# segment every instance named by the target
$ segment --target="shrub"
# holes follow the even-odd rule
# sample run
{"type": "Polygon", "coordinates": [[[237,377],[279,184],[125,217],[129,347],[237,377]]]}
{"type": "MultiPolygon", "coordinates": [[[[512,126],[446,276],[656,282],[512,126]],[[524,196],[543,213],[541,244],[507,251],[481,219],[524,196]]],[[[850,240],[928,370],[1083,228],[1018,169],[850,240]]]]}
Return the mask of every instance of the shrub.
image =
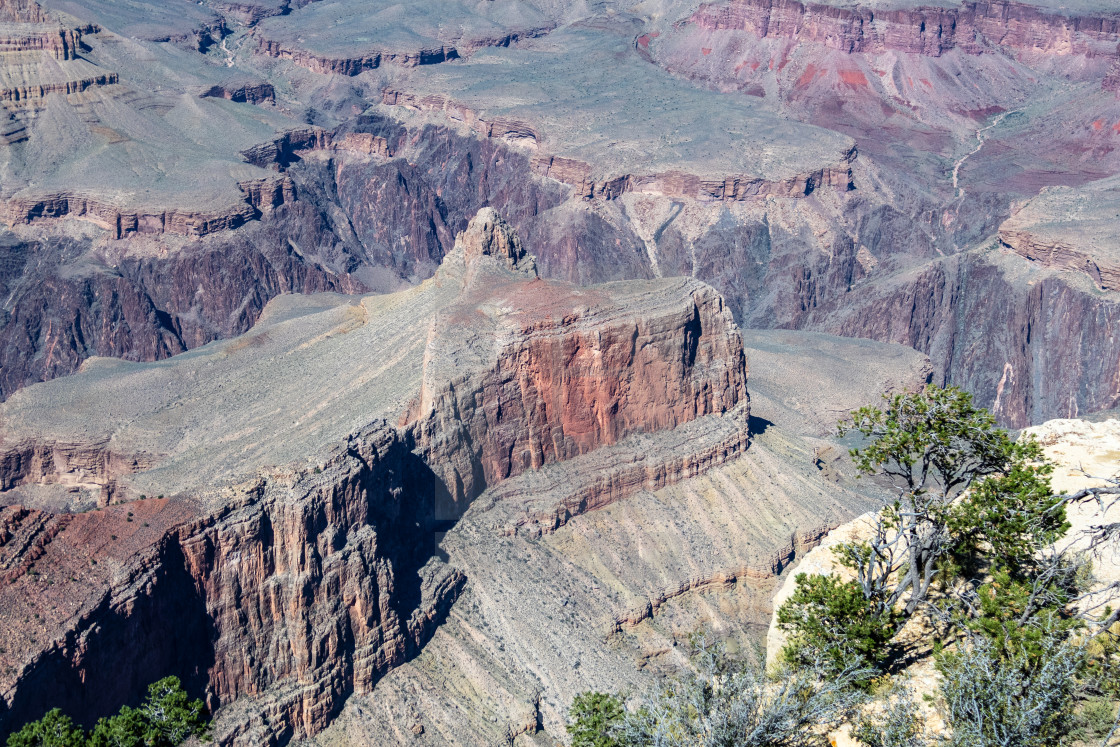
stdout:
{"type": "Polygon", "coordinates": [[[871,673],[877,672],[890,653],[890,641],[897,629],[897,615],[890,611],[878,614],[855,581],[844,582],[833,576],[799,574],[796,578],[796,590],[778,612],[778,623],[790,633],[790,639],[783,651],[786,661],[802,666],[820,661],[829,672],[838,672],[850,667],[854,661],[871,673]]]}
{"type": "Polygon", "coordinates": [[[618,732],[623,720],[624,712],[622,700],[617,696],[600,692],[587,691],[576,696],[569,710],[569,722],[567,730],[572,739],[572,747],[623,747],[623,742],[619,741],[618,732]]]}
{"type": "Polygon", "coordinates": [[[1050,747],[1065,744],[1070,730],[1076,684],[1075,676],[1081,666],[1082,652],[1058,634],[1045,636],[1040,642],[1041,654],[1031,658],[1016,652],[996,653],[992,643],[982,636],[975,636],[961,643],[954,652],[942,654],[937,661],[943,677],[940,690],[944,700],[946,721],[952,731],[949,747],[1050,747]]]}
{"type": "Polygon", "coordinates": [[[62,713],[60,709],[56,708],[49,711],[39,720],[24,725],[21,730],[9,736],[7,742],[7,747],[82,747],[85,743],[85,736],[82,728],[74,726],[70,718],[62,713]]]}

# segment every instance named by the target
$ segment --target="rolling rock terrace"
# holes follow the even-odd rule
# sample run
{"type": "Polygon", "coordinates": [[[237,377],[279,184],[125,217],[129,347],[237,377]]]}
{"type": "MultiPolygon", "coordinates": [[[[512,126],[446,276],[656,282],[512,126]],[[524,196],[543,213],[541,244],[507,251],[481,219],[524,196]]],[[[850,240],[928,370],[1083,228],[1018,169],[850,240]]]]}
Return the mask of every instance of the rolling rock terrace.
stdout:
{"type": "Polygon", "coordinates": [[[1015,429],[1120,407],[1120,9],[1107,0],[823,0],[475,0],[399,3],[365,0],[0,0],[0,701],[0,738],[55,705],[85,725],[141,699],[149,682],[174,674],[213,711],[217,745],[562,744],[566,708],[578,691],[646,686],[685,661],[680,643],[701,625],[753,641],[764,635],[787,570],[831,530],[880,505],[880,486],[855,477],[834,422],[884,392],[954,383],[1015,429]]]}

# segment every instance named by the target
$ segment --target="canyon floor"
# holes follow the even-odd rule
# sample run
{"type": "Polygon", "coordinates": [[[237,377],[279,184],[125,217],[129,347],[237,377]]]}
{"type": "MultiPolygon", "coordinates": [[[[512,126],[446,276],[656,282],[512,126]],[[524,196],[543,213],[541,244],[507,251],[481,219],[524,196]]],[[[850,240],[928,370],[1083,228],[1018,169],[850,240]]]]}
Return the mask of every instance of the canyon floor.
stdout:
{"type": "Polygon", "coordinates": [[[85,724],[141,697],[148,682],[175,673],[215,711],[218,744],[552,744],[563,740],[564,709],[579,690],[644,687],[683,662],[679,643],[704,626],[744,645],[762,639],[783,574],[830,529],[874,508],[884,497],[876,483],[856,480],[834,422],[882,394],[934,383],[962,386],[1013,429],[1120,407],[1120,11],[1104,0],[785,0],[421,0],[0,0],[0,727],[0,736],[57,705],[85,724]]]}

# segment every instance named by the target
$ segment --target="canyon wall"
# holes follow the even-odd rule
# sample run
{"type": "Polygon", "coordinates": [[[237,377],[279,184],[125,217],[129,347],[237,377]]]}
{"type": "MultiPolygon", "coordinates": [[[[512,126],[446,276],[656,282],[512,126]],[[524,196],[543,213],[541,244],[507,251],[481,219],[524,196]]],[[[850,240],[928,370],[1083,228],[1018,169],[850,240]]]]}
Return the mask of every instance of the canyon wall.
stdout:
{"type": "Polygon", "coordinates": [[[1046,12],[1034,6],[1003,0],[968,1],[958,8],[921,7],[910,9],[875,10],[857,6],[849,8],[790,0],[732,0],[726,3],[704,5],[692,17],[692,22],[707,30],[744,30],[763,38],[771,37],[816,43],[848,53],[881,53],[887,51],[936,56],[956,47],[969,54],[981,54],[999,46],[1029,52],[1120,57],[1115,38],[1120,32],[1120,18],[1102,15],[1068,16],[1046,12]]]}
{"type": "Polygon", "coordinates": [[[574,188],[576,196],[586,199],[614,200],[629,192],[708,201],[735,202],[773,197],[799,198],[825,187],[846,191],[854,188],[851,165],[857,155],[855,149],[850,150],[839,163],[785,179],[770,179],[745,175],[721,176],[697,174],[680,171],[606,176],[597,175],[592,164],[580,160],[540,152],[542,137],[531,124],[508,118],[486,118],[466,106],[442,95],[418,95],[385,87],[380,99],[386,106],[399,106],[418,111],[439,112],[467,126],[482,137],[496,139],[531,151],[530,166],[533,173],[564,183],[574,188]]]}
{"type": "Polygon", "coordinates": [[[19,574],[8,573],[0,590],[8,613],[3,622],[5,659],[19,666],[7,668],[2,680],[4,707],[0,720],[4,732],[40,714],[44,704],[56,705],[85,723],[137,698],[147,682],[175,672],[214,709],[240,699],[255,706],[223,721],[216,740],[222,744],[273,744],[323,728],[350,693],[368,691],[378,678],[421,647],[464,579],[446,567],[425,566],[433,552],[431,476],[392,427],[375,424],[356,433],[314,472],[279,472],[214,495],[138,501],[57,519],[23,509],[5,509],[0,555],[5,568],[34,567],[19,574]],[[32,612],[46,641],[15,632],[32,612]]]}
{"type": "MultiPolygon", "coordinates": [[[[639,285],[600,286],[574,295],[568,285],[528,280],[480,293],[469,282],[460,303],[441,312],[432,324],[426,348],[423,390],[406,418],[421,453],[450,490],[448,512],[453,517],[488,486],[525,471],[586,454],[635,434],[669,430],[707,415],[728,413],[742,405],[736,417],[747,420],[747,371],[740,333],[720,296],[708,286],[691,280],[677,279],[639,285]],[[462,348],[495,350],[483,367],[464,367],[462,348]],[[486,310],[500,298],[505,310],[496,317],[486,310]]],[[[486,208],[459,237],[457,247],[465,252],[468,268],[492,259],[535,278],[537,273],[511,227],[486,208]]]]}
{"type": "MultiPolygon", "coordinates": [[[[249,462],[219,488],[191,454],[168,454],[155,425],[167,407],[153,406],[113,428],[110,441],[82,440],[83,426],[97,433],[135,392],[106,390],[96,368],[24,392],[6,405],[0,468],[5,503],[26,499],[41,507],[70,502],[68,489],[99,488],[97,507],[77,513],[52,513],[12,504],[0,514],[0,733],[41,715],[44,704],[59,707],[86,725],[139,698],[148,682],[174,673],[219,712],[214,738],[222,745],[282,744],[323,730],[350,695],[369,692],[380,678],[419,652],[463,587],[465,577],[435,558],[435,531],[447,527],[484,488],[544,466],[589,456],[618,465],[616,447],[642,452],[616,479],[585,479],[577,512],[594,510],[644,490],[693,478],[744,453],[748,444],[746,366],[740,334],[717,293],[697,281],[679,279],[582,287],[536,279],[534,265],[509,225],[486,208],[469,224],[435,280],[394,297],[369,297],[371,313],[398,313],[421,344],[404,346],[422,390],[390,395],[389,411],[409,411],[396,428],[379,419],[337,442],[312,446],[295,465],[249,462]],[[79,397],[95,422],[76,412],[61,413],[75,442],[50,441],[38,419],[51,416],[30,399],[73,386],[89,388],[79,397]],[[173,495],[137,498],[133,479],[189,486],[173,495]],[[415,319],[417,289],[444,299],[428,319],[415,319]],[[136,445],[136,456],[122,455],[114,440],[136,445]],[[635,438],[657,439],[660,448],[644,448],[635,438]]],[[[212,397],[184,400],[175,422],[195,424],[175,443],[223,443],[233,452],[252,451],[271,434],[261,418],[290,423],[291,413],[269,398],[266,417],[240,392],[223,395],[219,386],[212,397]],[[243,407],[250,420],[225,419],[243,407]]],[[[343,333],[350,352],[342,376],[366,381],[368,392],[397,392],[401,370],[380,368],[382,328],[366,318],[343,333]]],[[[323,378],[287,353],[331,338],[316,331],[309,340],[285,329],[279,354],[252,340],[199,354],[214,357],[269,355],[271,385],[283,392],[285,376],[323,378]]],[[[176,400],[170,384],[197,376],[190,356],[149,370],[168,379],[151,384],[176,400]]],[[[321,403],[314,415],[328,431],[336,417],[352,421],[355,404],[349,399],[321,403]]]]}

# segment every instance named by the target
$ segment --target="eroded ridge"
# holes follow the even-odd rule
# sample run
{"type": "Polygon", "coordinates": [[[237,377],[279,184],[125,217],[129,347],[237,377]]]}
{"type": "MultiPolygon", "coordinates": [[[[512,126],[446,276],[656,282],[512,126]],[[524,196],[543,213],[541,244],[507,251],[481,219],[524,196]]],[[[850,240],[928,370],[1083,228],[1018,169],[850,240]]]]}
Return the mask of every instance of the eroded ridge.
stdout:
{"type": "Polygon", "coordinates": [[[954,48],[973,55],[989,52],[997,46],[1027,52],[1118,57],[1117,40],[1120,35],[1120,17],[1105,15],[1074,16],[1049,13],[1027,4],[1002,0],[980,0],[955,7],[925,7],[878,10],[859,6],[845,7],[792,0],[734,0],[704,5],[692,17],[692,22],[704,29],[748,31],[762,38],[777,38],[811,42],[849,53],[878,53],[892,51],[937,57],[954,48]]]}
{"type": "Polygon", "coordinates": [[[435,277],[415,289],[349,303],[338,297],[278,300],[260,328],[241,338],[155,365],[100,362],[71,377],[22,390],[0,408],[5,510],[0,515],[0,602],[8,612],[0,622],[0,731],[11,731],[49,701],[86,723],[115,710],[158,677],[174,672],[218,710],[215,738],[222,745],[281,744],[325,729],[351,694],[364,693],[422,649],[470,578],[436,557],[435,536],[484,488],[575,458],[604,474],[584,481],[577,503],[559,498],[568,515],[702,474],[742,453],[748,447],[746,365],[740,334],[717,293],[689,279],[612,283],[584,288],[537,279],[534,259],[508,224],[487,207],[470,222],[435,277]],[[188,380],[199,384],[186,390],[169,384],[188,380]],[[380,418],[403,412],[396,425],[380,418]]]}

